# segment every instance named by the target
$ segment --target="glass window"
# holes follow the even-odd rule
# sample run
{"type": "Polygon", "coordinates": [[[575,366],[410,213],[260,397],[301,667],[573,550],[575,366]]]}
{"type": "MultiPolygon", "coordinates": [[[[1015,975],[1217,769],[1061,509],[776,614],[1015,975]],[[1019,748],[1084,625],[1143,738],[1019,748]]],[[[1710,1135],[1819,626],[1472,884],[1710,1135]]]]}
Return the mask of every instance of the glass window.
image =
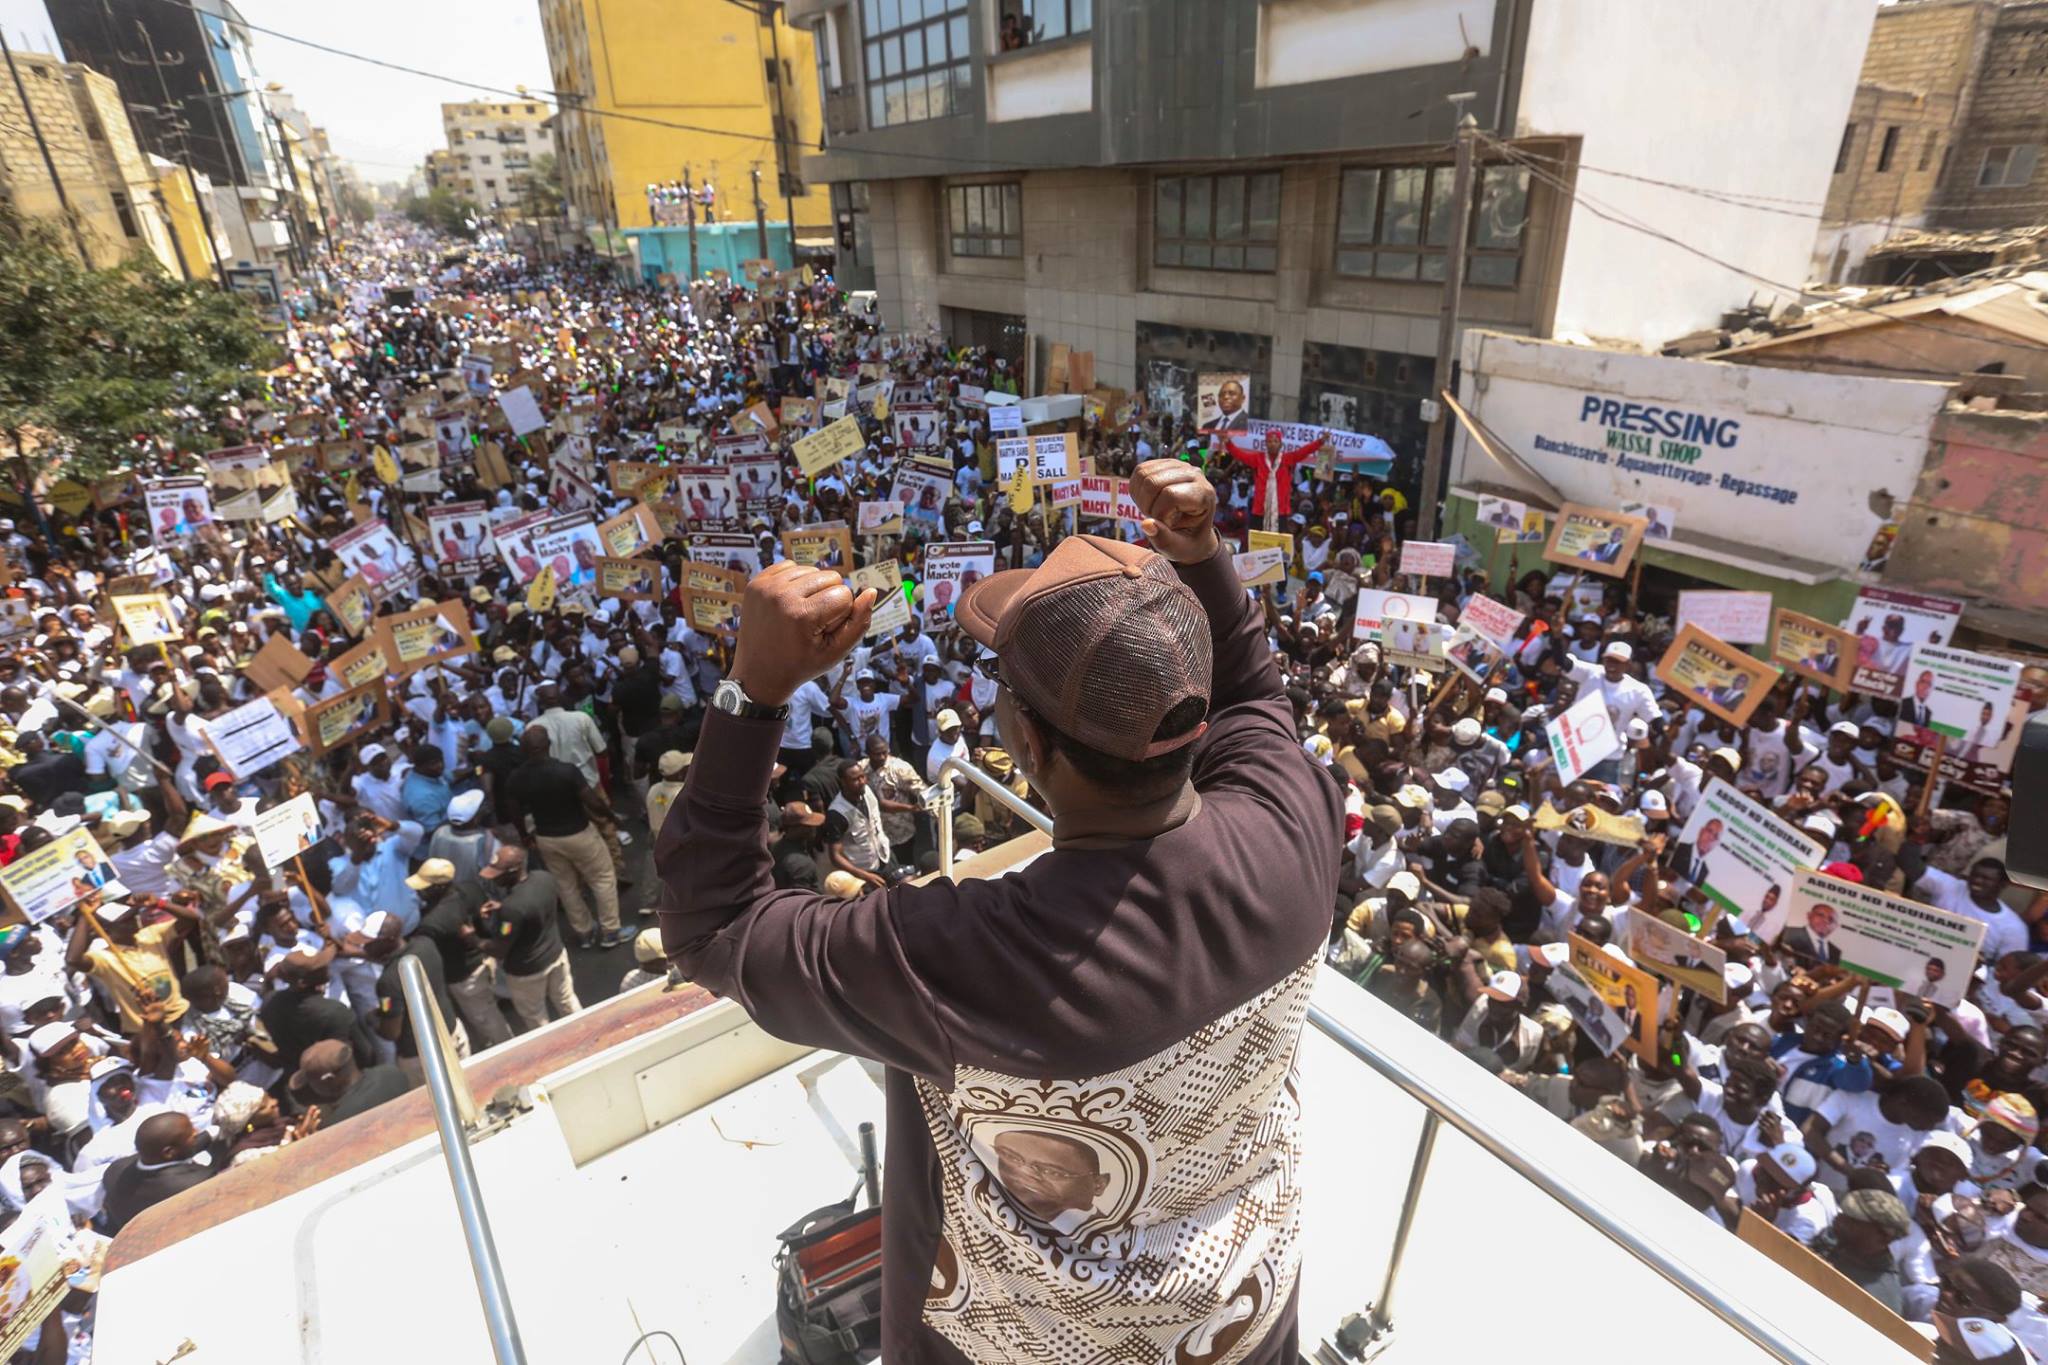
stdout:
{"type": "Polygon", "coordinates": [[[864,64],[871,84],[878,79],[906,78],[890,85],[881,101],[870,98],[870,123],[876,127],[946,116],[967,106],[967,0],[863,0],[864,64]]]}
{"type": "Polygon", "coordinates": [[[1279,173],[1266,173],[1163,177],[1155,181],[1154,260],[1156,265],[1209,270],[1271,272],[1277,261],[1279,173]]]}
{"type": "Polygon", "coordinates": [[[953,255],[966,257],[1021,257],[1021,185],[1013,181],[950,186],[948,190],[948,234],[953,255]]]}
{"type": "Polygon", "coordinates": [[[1092,0],[1001,0],[998,21],[1003,50],[1012,50],[1040,42],[1047,42],[1088,31],[1092,25],[1092,0]]]}
{"type": "MultiPolygon", "coordinates": [[[[1347,168],[1340,178],[1334,270],[1342,276],[1435,282],[1445,277],[1455,179],[1452,167],[1347,168]]],[[[1477,287],[1511,288],[1518,284],[1521,252],[1528,211],[1528,171],[1514,166],[1479,167],[1468,238],[1466,280],[1477,287]]]]}

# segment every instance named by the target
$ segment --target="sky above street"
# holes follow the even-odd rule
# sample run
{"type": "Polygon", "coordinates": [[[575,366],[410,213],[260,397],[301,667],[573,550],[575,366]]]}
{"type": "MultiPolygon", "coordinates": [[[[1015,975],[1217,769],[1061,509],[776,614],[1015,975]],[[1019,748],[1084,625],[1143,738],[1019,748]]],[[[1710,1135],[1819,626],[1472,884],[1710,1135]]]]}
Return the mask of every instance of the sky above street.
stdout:
{"type": "MultiPolygon", "coordinates": [[[[486,4],[425,0],[237,0],[248,24],[446,76],[504,87],[548,88],[551,82],[535,0],[491,0],[486,4]]],[[[431,149],[442,146],[441,103],[499,97],[460,85],[384,69],[287,40],[272,33],[252,32],[253,54],[260,80],[284,85],[316,124],[325,127],[337,152],[355,163],[366,181],[403,180],[431,149]]],[[[0,23],[10,44],[26,50],[60,51],[42,0],[0,0],[0,23]]],[[[89,3],[85,0],[52,0],[56,3],[89,3]]]]}

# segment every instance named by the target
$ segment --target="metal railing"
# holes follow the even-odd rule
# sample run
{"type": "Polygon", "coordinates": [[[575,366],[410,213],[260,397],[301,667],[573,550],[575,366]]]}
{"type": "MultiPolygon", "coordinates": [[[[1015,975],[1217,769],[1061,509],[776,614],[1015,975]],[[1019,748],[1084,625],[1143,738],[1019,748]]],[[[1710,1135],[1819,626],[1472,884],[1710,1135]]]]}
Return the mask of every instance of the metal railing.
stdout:
{"type": "MultiPolygon", "coordinates": [[[[1448,1125],[1661,1276],[1762,1350],[1793,1365],[1819,1365],[1824,1360],[1768,1319],[1751,1313],[1714,1281],[1607,1211],[1598,1195],[1577,1178],[1519,1150],[1423,1072],[1420,1060],[1376,1047],[1322,1007],[1310,1005],[1309,1023],[1422,1106],[1425,1111],[1399,1214],[1382,1289],[1369,1311],[1371,1341],[1382,1342],[1391,1330],[1394,1292],[1441,1126],[1448,1125]]],[[[951,877],[953,861],[951,774],[956,774],[1035,828],[1050,833],[1054,821],[969,762],[953,757],[942,765],[932,807],[939,820],[938,839],[944,873],[951,877]]]]}
{"type": "Polygon", "coordinates": [[[400,980],[448,1171],[479,1298],[498,1365],[525,1365],[526,1359],[469,1148],[468,1130],[479,1116],[464,1069],[419,959],[408,954],[398,959],[400,980]]]}

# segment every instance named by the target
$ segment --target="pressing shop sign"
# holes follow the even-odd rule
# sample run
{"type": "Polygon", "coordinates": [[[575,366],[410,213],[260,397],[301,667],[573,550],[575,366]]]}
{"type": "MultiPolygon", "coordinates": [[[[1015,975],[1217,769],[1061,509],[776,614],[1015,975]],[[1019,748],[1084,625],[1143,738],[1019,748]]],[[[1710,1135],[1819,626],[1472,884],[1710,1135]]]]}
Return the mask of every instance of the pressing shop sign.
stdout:
{"type": "MultiPolygon", "coordinates": [[[[1644,502],[1674,512],[1682,540],[1691,537],[1754,549],[1775,562],[1786,555],[1846,574],[1855,572],[1882,522],[1876,511],[1910,497],[1926,458],[1932,425],[1948,390],[1941,384],[1785,370],[1631,353],[1471,331],[1466,337],[1465,398],[1473,416],[1568,502],[1601,508],[1644,502]]],[[[1521,483],[1469,437],[1461,436],[1453,467],[1454,481],[1471,486],[1521,483]]]]}

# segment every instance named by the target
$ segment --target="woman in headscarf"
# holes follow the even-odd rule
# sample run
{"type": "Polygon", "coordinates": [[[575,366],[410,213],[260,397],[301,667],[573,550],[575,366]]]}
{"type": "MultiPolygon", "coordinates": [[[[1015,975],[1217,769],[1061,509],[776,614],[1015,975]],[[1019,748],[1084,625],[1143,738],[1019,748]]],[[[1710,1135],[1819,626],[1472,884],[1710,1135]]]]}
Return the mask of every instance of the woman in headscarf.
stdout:
{"type": "Polygon", "coordinates": [[[311,1107],[296,1125],[284,1117],[274,1096],[248,1083],[237,1081],[223,1091],[214,1108],[215,1129],[226,1151],[228,1167],[245,1164],[312,1133],[318,1128],[320,1113],[318,1106],[311,1107]]]}
{"type": "Polygon", "coordinates": [[[88,1221],[99,1212],[101,1201],[101,1184],[96,1174],[84,1177],[74,1175],[55,1158],[33,1149],[15,1153],[0,1164],[0,1206],[17,1211],[25,1208],[29,1200],[55,1184],[61,1191],[75,1220],[88,1221]]]}

